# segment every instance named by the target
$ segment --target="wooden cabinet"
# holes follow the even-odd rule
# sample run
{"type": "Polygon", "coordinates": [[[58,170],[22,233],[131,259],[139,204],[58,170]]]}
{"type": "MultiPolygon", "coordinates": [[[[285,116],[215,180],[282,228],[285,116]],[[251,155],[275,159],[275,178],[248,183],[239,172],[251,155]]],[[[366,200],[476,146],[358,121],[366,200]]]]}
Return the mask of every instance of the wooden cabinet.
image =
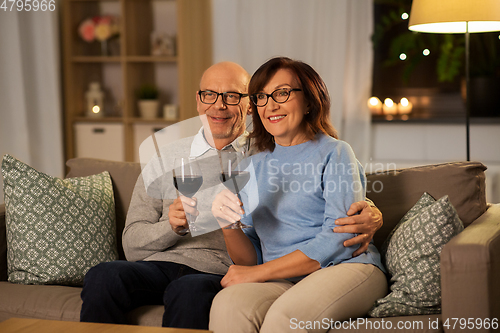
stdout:
{"type": "Polygon", "coordinates": [[[164,104],[178,104],[179,120],[185,120],[197,115],[195,97],[203,71],[212,64],[211,7],[210,0],[63,0],[62,32],[63,36],[65,147],[66,159],[78,156],[77,147],[85,146],[76,135],[77,125],[84,124],[120,125],[123,129],[123,133],[117,140],[116,149],[124,150],[116,156],[123,156],[126,161],[137,161],[135,149],[137,137],[134,132],[138,124],[146,124],[158,129],[173,123],[161,117],[164,104]],[[119,37],[110,40],[105,44],[95,42],[87,43],[78,35],[78,28],[82,21],[98,15],[111,15],[119,17],[119,37]],[[145,83],[154,84],[159,88],[159,107],[157,119],[149,120],[140,118],[137,103],[136,91],[145,83]],[[99,82],[105,95],[102,118],[86,117],[86,93],[91,82],[99,82]],[[165,33],[176,36],[176,54],[172,56],[151,56],[151,36],[153,32],[165,33]]]}

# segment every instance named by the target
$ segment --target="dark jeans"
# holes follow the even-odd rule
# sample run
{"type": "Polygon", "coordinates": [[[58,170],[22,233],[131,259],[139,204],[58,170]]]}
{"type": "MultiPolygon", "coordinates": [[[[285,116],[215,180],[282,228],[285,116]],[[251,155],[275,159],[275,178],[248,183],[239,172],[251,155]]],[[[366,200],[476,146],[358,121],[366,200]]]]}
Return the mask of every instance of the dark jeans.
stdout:
{"type": "Polygon", "coordinates": [[[222,288],[220,284],[222,276],[200,272],[185,265],[168,262],[160,262],[142,261],[138,262],[118,261],[102,263],[90,269],[85,276],[81,297],[83,301],[80,320],[86,322],[127,324],[127,312],[144,305],[164,305],[165,309],[162,326],[170,327],[200,329],[208,329],[210,308],[214,297],[222,288]]]}

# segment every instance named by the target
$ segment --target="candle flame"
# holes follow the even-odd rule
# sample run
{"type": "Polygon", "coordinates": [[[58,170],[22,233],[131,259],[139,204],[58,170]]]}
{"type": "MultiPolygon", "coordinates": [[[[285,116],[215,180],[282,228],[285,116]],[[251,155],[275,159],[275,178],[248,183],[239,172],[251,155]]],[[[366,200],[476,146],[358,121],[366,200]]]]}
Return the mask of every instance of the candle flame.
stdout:
{"type": "Polygon", "coordinates": [[[379,99],[376,97],[371,97],[369,100],[370,105],[375,106],[377,106],[379,103],[379,99]]]}

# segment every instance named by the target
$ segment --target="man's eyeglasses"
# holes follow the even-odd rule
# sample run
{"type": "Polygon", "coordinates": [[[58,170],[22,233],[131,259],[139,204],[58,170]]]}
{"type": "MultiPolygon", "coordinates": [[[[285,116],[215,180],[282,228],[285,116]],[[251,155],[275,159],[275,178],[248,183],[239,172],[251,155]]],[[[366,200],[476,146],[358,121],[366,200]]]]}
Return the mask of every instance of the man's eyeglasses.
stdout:
{"type": "Polygon", "coordinates": [[[198,91],[199,96],[202,103],[207,104],[214,104],[217,100],[220,94],[224,103],[228,105],[238,105],[242,97],[247,97],[249,94],[243,94],[235,92],[227,92],[219,93],[208,90],[203,91],[198,91]]]}
{"type": "Polygon", "coordinates": [[[257,106],[260,107],[267,105],[269,97],[270,97],[277,103],[281,104],[286,102],[289,98],[292,91],[302,91],[302,89],[281,88],[274,91],[270,94],[262,93],[257,93],[250,96],[251,101],[257,106]]]}

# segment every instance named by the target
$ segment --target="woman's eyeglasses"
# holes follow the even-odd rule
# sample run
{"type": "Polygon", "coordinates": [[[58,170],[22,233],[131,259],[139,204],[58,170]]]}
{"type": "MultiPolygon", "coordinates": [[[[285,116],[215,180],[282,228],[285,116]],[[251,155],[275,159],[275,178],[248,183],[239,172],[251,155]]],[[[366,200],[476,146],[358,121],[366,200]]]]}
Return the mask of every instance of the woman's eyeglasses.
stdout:
{"type": "Polygon", "coordinates": [[[270,94],[262,93],[264,92],[254,94],[250,96],[251,101],[258,107],[262,107],[267,105],[269,97],[270,97],[277,103],[281,104],[286,102],[289,98],[292,91],[302,91],[302,89],[283,88],[279,88],[270,94]]]}

